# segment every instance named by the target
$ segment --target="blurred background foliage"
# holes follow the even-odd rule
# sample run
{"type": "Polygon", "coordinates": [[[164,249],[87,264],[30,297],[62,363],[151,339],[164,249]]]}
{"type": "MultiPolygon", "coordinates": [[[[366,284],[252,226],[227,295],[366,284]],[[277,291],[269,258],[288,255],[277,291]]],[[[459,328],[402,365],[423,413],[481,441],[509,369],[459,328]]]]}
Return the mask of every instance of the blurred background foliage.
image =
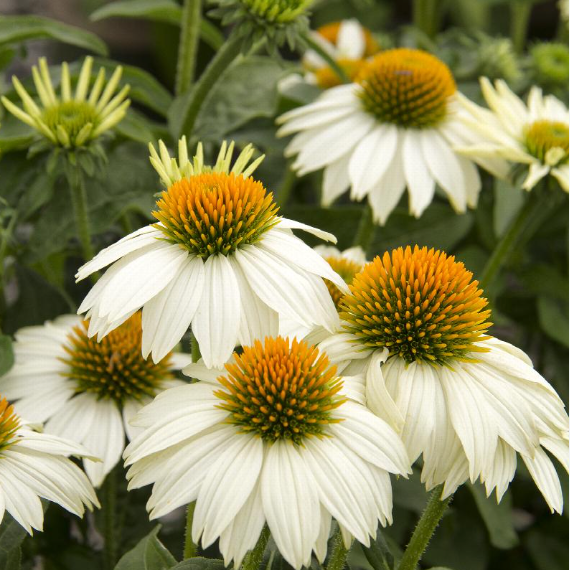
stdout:
{"type": "MultiPolygon", "coordinates": [[[[176,0],[0,0],[0,14],[20,16],[17,20],[0,18],[0,92],[16,100],[9,77],[14,73],[30,86],[30,68],[41,54],[48,57],[57,84],[58,62],[79,60],[88,52],[97,56],[95,64],[114,67],[118,61],[125,65],[122,84],[130,84],[132,105],[109,146],[107,166],[89,180],[87,188],[94,243],[97,250],[148,221],[159,185],[148,160],[147,143],[163,139],[172,147],[180,130],[180,100],[173,95],[181,8],[176,0]]],[[[410,1],[322,0],[315,4],[311,27],[354,16],[372,30],[382,48],[394,46],[420,47],[434,52],[450,66],[463,93],[481,103],[478,75],[504,79],[521,95],[534,83],[568,103],[568,29],[554,0],[443,0],[431,29],[420,31],[413,27],[413,8],[410,1]]],[[[65,182],[42,155],[27,160],[32,130],[4,112],[0,134],[0,256],[0,278],[5,286],[0,299],[1,332],[10,334],[24,325],[38,324],[65,312],[74,312],[89,286],[73,284],[73,276],[82,259],[65,182]]],[[[335,233],[341,249],[351,246],[361,218],[362,205],[350,203],[346,197],[329,209],[319,208],[320,174],[295,178],[282,154],[286,142],[275,138],[274,116],[314,97],[316,88],[304,86],[279,95],[277,81],[298,68],[299,55],[285,50],[281,62],[261,53],[239,60],[228,70],[204,105],[193,134],[191,146],[201,139],[212,157],[224,138],[243,144],[252,142],[267,155],[257,175],[274,194],[287,216],[335,233]]],[[[568,489],[566,473],[560,472],[566,502],[564,516],[552,516],[521,463],[514,482],[500,505],[485,497],[481,485],[461,487],[425,557],[426,566],[438,564],[454,570],[566,570],[568,561],[568,489]]],[[[537,229],[531,243],[518,243],[508,268],[487,293],[493,306],[494,334],[526,350],[539,370],[568,402],[568,210],[566,201],[547,219],[534,219],[537,229]]],[[[384,227],[377,227],[370,256],[401,245],[416,244],[441,248],[458,257],[478,276],[493,247],[522,203],[521,190],[483,174],[484,187],[477,209],[457,216],[443,198],[437,198],[418,221],[407,214],[407,204],[402,202],[384,227]]],[[[98,515],[79,522],[53,504],[46,515],[45,532],[15,549],[24,536],[8,520],[0,529],[0,568],[16,568],[20,555],[25,569],[99,569],[98,515]]],[[[134,548],[117,566],[118,570],[167,567],[169,560],[144,510],[148,490],[122,495],[122,552],[134,548]]],[[[428,497],[416,476],[395,482],[395,522],[371,549],[353,548],[349,558],[350,567],[370,570],[384,551],[383,540],[396,552],[405,544],[428,497]]],[[[216,20],[205,19],[202,26],[197,71],[202,71],[225,37],[216,20]]],[[[163,521],[159,539],[179,558],[183,513],[163,521]]],[[[0,337],[1,368],[9,365],[8,337],[0,337]]],[[[286,567],[284,560],[271,559],[267,567],[286,567]]],[[[70,68],[77,75],[79,63],[70,68]]]]}

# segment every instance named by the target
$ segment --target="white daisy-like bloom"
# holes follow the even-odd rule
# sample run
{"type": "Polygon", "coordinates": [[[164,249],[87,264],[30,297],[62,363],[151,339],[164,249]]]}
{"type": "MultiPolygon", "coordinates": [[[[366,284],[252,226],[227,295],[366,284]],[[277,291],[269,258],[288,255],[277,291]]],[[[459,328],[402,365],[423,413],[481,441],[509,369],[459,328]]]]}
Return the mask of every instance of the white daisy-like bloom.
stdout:
{"type": "MultiPolygon", "coordinates": [[[[379,51],[380,47],[374,39],[370,31],[359,23],[355,18],[327,24],[311,32],[311,38],[333,59],[339,64],[351,79],[356,76],[365,60],[379,51]]],[[[325,60],[314,50],[309,49],[303,55],[302,62],[305,69],[304,80],[325,89],[342,84],[341,81],[325,60]]]]}
{"type": "Polygon", "coordinates": [[[84,446],[97,460],[84,459],[84,468],[94,486],[99,488],[107,475],[119,461],[125,447],[125,436],[130,440],[137,431],[129,424],[130,419],[161,390],[177,386],[184,382],[175,379],[174,372],[191,363],[191,357],[181,354],[168,354],[157,364],[141,356],[141,315],[137,313],[108,335],[99,343],[87,336],[87,324],[77,315],[65,315],[43,325],[23,328],[16,333],[14,342],[15,364],[9,372],[0,378],[0,393],[14,404],[16,412],[27,421],[44,424],[45,432],[73,441],[84,446]]]}
{"type": "Polygon", "coordinates": [[[93,458],[89,452],[79,445],[63,439],[37,431],[19,417],[6,399],[1,397],[0,405],[0,524],[3,520],[6,510],[30,535],[35,530],[42,531],[44,515],[40,498],[56,503],[75,515],[82,517],[86,507],[90,510],[100,506],[93,488],[83,471],[70,460],[70,456],[93,458]]]}
{"type": "Polygon", "coordinates": [[[516,164],[522,164],[529,169],[522,186],[526,190],[530,190],[542,179],[549,176],[554,177],[565,192],[569,191],[569,112],[567,106],[552,95],[543,96],[541,89],[535,86],[531,88],[526,105],[517,95],[512,92],[504,81],[498,79],[494,85],[486,78],[481,78],[481,88],[489,109],[483,108],[464,98],[460,99],[467,112],[463,117],[466,128],[476,130],[484,139],[477,144],[464,146],[458,150],[463,154],[474,159],[497,156],[516,164]]]}
{"type": "Polygon", "coordinates": [[[5,97],[0,98],[6,109],[20,120],[35,129],[55,145],[67,148],[75,148],[85,146],[117,125],[124,117],[131,102],[126,98],[130,87],[126,85],[116,94],[122,73],[122,67],[117,67],[109,80],[105,85],[105,70],[101,67],[92,86],[89,90],[92,72],[93,58],[88,56],[83,63],[75,91],[71,90],[71,81],[68,64],[64,62],[61,68],[61,93],[57,95],[52,83],[46,59],[40,58],[38,67],[32,67],[33,80],[40,100],[39,106],[28,93],[16,76],[12,77],[13,85],[22,101],[23,110],[5,97]]]}
{"type": "MultiPolygon", "coordinates": [[[[365,64],[353,84],[335,87],[326,91],[314,102],[286,113],[277,120],[282,125],[278,132],[281,137],[295,133],[286,150],[286,156],[298,155],[292,167],[301,175],[324,168],[322,202],[326,207],[350,187],[351,200],[368,199],[376,222],[384,224],[408,187],[409,209],[418,218],[433,200],[437,184],[447,196],[454,209],[460,213],[476,205],[481,186],[478,170],[471,160],[454,152],[453,147],[477,142],[482,138],[460,121],[460,115],[465,112],[459,104],[455,81],[448,67],[434,56],[420,50],[400,48],[381,52],[365,64]]],[[[476,160],[498,176],[505,176],[508,170],[506,161],[492,157],[476,160]]]]}
{"type": "Polygon", "coordinates": [[[194,162],[189,176],[183,176],[175,160],[170,158],[165,150],[157,170],[169,188],[160,195],[154,215],[158,221],[134,232],[101,252],[77,272],[77,279],[81,280],[106,266],[111,266],[86,297],[78,310],[90,318],[89,335],[101,338],[142,307],[143,356],[159,361],[175,346],[191,325],[205,363],[209,366],[222,367],[238,344],[251,344],[254,339],[278,335],[279,315],[288,316],[307,326],[321,325],[330,331],[339,325],[338,315],[322,278],[326,278],[345,291],[347,286],[323,258],[292,234],[292,229],[302,229],[328,241],[337,242],[333,235],[278,215],[278,207],[261,183],[248,176],[252,167],[245,169],[243,157],[238,158],[239,170],[230,171],[228,166],[218,171],[194,162]]]}
{"type": "Polygon", "coordinates": [[[449,496],[465,481],[480,479],[489,495],[495,490],[499,502],[515,474],[518,453],[552,511],[562,512],[563,503],[560,482],[548,452],[555,456],[568,470],[568,418],[562,401],[551,386],[532,366],[530,359],[519,349],[486,334],[490,312],[477,282],[463,264],[442,252],[416,248],[397,249],[373,260],[353,281],[350,294],[344,297],[344,331],[325,340],[319,348],[327,352],[342,374],[366,374],[366,404],[376,414],[390,423],[400,434],[412,461],[423,455],[422,480],[429,489],[443,483],[442,499],[449,496]]]}
{"type": "MultiPolygon", "coordinates": [[[[351,247],[341,252],[337,247],[320,245],[312,248],[322,256],[336,273],[342,277],[346,284],[350,285],[354,276],[363,269],[366,262],[366,256],[364,250],[359,246],[351,247]]],[[[284,337],[304,339],[311,344],[317,344],[333,333],[321,326],[311,327],[303,326],[293,319],[282,317],[279,324],[279,334],[284,337]]],[[[341,290],[332,282],[325,280],[329,293],[338,311],[343,297],[346,291],[341,290]]]]}
{"type": "Polygon", "coordinates": [[[205,548],[217,539],[227,567],[233,559],[235,569],[239,567],[246,553],[254,547],[266,523],[284,559],[295,568],[309,567],[313,551],[321,562],[325,560],[332,516],[339,523],[347,548],[354,537],[366,546],[375,535],[378,524],[392,523],[392,493],[389,473],[405,475],[411,471],[403,444],[393,429],[364,406],[364,377],[339,377],[325,354],[303,341],[269,337],[236,353],[223,372],[206,368],[201,361],[186,368],[185,373],[201,381],[164,392],[134,418],[132,423],[143,430],[125,450],[130,490],[154,483],[147,507],[153,520],[183,505],[196,501],[191,538],[205,548]]]}

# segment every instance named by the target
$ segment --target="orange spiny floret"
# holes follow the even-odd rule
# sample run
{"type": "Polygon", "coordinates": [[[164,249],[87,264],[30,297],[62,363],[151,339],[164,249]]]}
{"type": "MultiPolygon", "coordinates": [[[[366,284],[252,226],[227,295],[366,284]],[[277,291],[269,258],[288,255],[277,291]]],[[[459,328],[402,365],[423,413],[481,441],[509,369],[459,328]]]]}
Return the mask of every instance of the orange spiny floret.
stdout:
{"type": "Polygon", "coordinates": [[[245,347],[241,355],[235,354],[235,362],[225,366],[227,374],[218,379],[223,388],[215,393],[222,401],[220,407],[230,413],[229,421],[238,425],[245,431],[252,431],[266,440],[288,439],[299,445],[305,437],[322,434],[323,425],[339,421],[329,414],[346,400],[338,395],[342,387],[342,380],[336,376],[336,367],[331,365],[326,355],[320,353],[317,348],[301,341],[278,338],[265,338],[264,344],[257,340],[252,347],[245,347]]]}
{"type": "Polygon", "coordinates": [[[5,398],[1,398],[0,401],[0,450],[5,449],[14,443],[16,436],[16,434],[20,426],[20,420],[13,408],[5,398]]]}
{"type": "Polygon", "coordinates": [[[409,362],[417,360],[440,364],[452,358],[467,358],[467,352],[480,350],[473,344],[489,337],[484,335],[491,324],[487,320],[491,312],[486,309],[487,302],[472,275],[463,264],[443,252],[432,249],[407,246],[386,253],[381,257],[377,257],[355,276],[351,287],[351,294],[343,298],[341,315],[347,321],[346,329],[356,335],[366,346],[387,347],[392,355],[397,355],[409,362]],[[362,303],[362,299],[373,297],[379,300],[373,304],[362,303]]]}

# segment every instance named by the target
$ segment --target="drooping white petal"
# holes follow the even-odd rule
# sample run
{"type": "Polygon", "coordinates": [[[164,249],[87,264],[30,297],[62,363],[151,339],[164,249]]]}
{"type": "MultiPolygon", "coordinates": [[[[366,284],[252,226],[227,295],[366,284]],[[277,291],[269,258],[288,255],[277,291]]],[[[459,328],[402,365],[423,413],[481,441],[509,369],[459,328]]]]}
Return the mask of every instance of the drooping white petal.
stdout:
{"type": "Polygon", "coordinates": [[[406,181],[409,193],[410,212],[416,217],[420,217],[429,204],[432,202],[435,190],[435,181],[429,170],[425,160],[421,145],[420,138],[415,130],[409,130],[405,132],[402,151],[403,155],[402,159],[406,181]]]}
{"type": "Polygon", "coordinates": [[[297,229],[305,231],[312,234],[319,238],[329,242],[336,243],[337,241],[336,237],[332,234],[306,224],[296,221],[285,218],[280,218],[277,227],[281,229],[297,229]]]}
{"type": "Polygon", "coordinates": [[[312,474],[292,443],[277,440],[267,450],[261,477],[261,492],[264,511],[271,534],[281,554],[294,568],[299,569],[309,559],[320,529],[320,508],[318,498],[318,490],[312,474]]]}
{"type": "Polygon", "coordinates": [[[196,503],[192,529],[192,535],[195,542],[202,536],[202,545],[206,547],[213,543],[229,525],[237,514],[242,508],[252,493],[260,475],[263,458],[263,444],[260,438],[247,435],[238,432],[234,435],[226,448],[208,472],[201,486],[196,503]]]}
{"type": "Polygon", "coordinates": [[[192,329],[199,345],[203,360],[207,366],[221,367],[228,359],[237,344],[241,310],[239,289],[237,280],[232,266],[225,255],[214,255],[207,258],[204,268],[204,287],[201,301],[192,324],[192,329]]]}
{"type": "Polygon", "coordinates": [[[151,353],[154,362],[159,362],[173,349],[187,331],[200,303],[205,280],[204,273],[204,263],[201,258],[193,257],[188,257],[179,268],[178,272],[164,289],[144,305],[142,316],[142,354],[145,359],[151,353]]]}
{"type": "Polygon", "coordinates": [[[563,505],[563,499],[560,481],[551,460],[541,448],[537,448],[533,457],[522,456],[524,462],[535,483],[541,492],[552,512],[562,513],[563,505]]]}
{"type": "Polygon", "coordinates": [[[325,167],[323,177],[323,181],[321,201],[321,205],[325,207],[329,206],[341,195],[347,190],[350,184],[349,169],[349,165],[352,155],[350,152],[333,163],[325,167]]]}

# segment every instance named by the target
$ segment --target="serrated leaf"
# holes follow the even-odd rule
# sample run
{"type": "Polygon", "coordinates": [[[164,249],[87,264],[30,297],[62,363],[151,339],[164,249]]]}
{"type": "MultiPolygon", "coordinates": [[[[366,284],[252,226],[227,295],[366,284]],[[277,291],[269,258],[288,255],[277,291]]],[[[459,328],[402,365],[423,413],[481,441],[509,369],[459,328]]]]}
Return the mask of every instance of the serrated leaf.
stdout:
{"type": "Polygon", "coordinates": [[[211,559],[200,557],[195,557],[182,561],[170,569],[173,570],[222,570],[225,568],[222,560],[215,559],[211,559]]]}
{"type": "Polygon", "coordinates": [[[158,525],[131,550],[123,556],[115,567],[115,570],[167,570],[175,567],[177,561],[157,537],[158,533],[161,527],[158,525]]]}
{"type": "Polygon", "coordinates": [[[568,307],[567,302],[563,302],[546,296],[542,296],[538,298],[537,305],[540,327],[551,338],[565,346],[569,346],[569,330],[568,307]]]}
{"type": "MultiPolygon", "coordinates": [[[[132,18],[136,18],[165,23],[180,27],[182,20],[182,9],[180,5],[173,0],[120,0],[122,1],[112,2],[101,7],[91,14],[90,19],[93,21],[100,21],[104,19],[115,17],[132,18]]],[[[203,40],[214,49],[218,49],[223,44],[224,38],[220,31],[207,20],[200,21],[200,35],[203,40]]]]}
{"type": "Polygon", "coordinates": [[[79,28],[54,20],[45,17],[25,15],[17,15],[13,16],[0,16],[0,45],[21,43],[29,40],[50,39],[85,49],[101,55],[107,55],[108,51],[106,44],[94,34],[79,28]]]}
{"type": "Polygon", "coordinates": [[[1,376],[10,370],[13,365],[14,361],[14,356],[12,344],[12,340],[10,336],[1,334],[0,337],[0,376],[1,376]]]}
{"type": "Polygon", "coordinates": [[[492,545],[500,549],[511,549],[519,543],[518,536],[514,527],[514,523],[511,512],[511,498],[509,490],[504,496],[498,505],[494,496],[487,497],[483,486],[478,484],[475,485],[469,484],[468,487],[472,494],[479,512],[486,526],[490,539],[492,545]]]}

